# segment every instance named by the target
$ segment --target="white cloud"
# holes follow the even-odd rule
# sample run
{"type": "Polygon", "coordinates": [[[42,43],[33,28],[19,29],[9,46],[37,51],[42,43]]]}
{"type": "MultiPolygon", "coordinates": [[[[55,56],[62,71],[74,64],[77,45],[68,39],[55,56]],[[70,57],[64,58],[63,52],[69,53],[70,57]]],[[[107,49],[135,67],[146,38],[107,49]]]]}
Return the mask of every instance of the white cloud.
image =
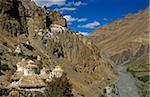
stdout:
{"type": "Polygon", "coordinates": [[[108,21],[108,18],[103,18],[104,21],[108,21]]]}
{"type": "Polygon", "coordinates": [[[80,31],[78,32],[85,36],[88,36],[90,34],[87,32],[82,32],[80,31]]]}
{"type": "Polygon", "coordinates": [[[53,10],[62,11],[75,11],[76,9],[77,8],[69,7],[61,7],[63,8],[55,9],[53,10]]]}
{"type": "Polygon", "coordinates": [[[83,5],[87,5],[87,4],[80,1],[76,2],[67,2],[69,3],[65,5],[67,6],[78,6],[83,5]]]}
{"type": "Polygon", "coordinates": [[[72,15],[65,15],[64,18],[68,21],[66,22],[71,22],[76,21],[76,19],[72,17],[70,16],[72,15]]]}
{"type": "Polygon", "coordinates": [[[104,21],[112,21],[112,19],[110,18],[103,18],[104,21]]]}
{"type": "Polygon", "coordinates": [[[100,22],[96,21],[92,22],[94,23],[90,23],[83,25],[78,25],[78,27],[84,28],[88,28],[92,29],[100,25],[100,22]]]}
{"type": "Polygon", "coordinates": [[[32,0],[35,1],[37,5],[42,6],[49,6],[56,5],[61,6],[66,4],[66,0],[32,0]]]}
{"type": "Polygon", "coordinates": [[[67,21],[68,23],[76,21],[79,22],[83,22],[87,21],[87,18],[75,18],[70,15],[65,15],[64,17],[67,21]]]}
{"type": "Polygon", "coordinates": [[[62,6],[62,5],[69,6],[74,6],[87,5],[87,4],[80,1],[76,2],[68,2],[66,5],[66,1],[68,0],[34,0],[32,1],[36,2],[37,5],[42,6],[51,6],[55,5],[62,6]]]}
{"type": "Polygon", "coordinates": [[[75,6],[79,6],[83,4],[81,1],[76,2],[74,4],[75,6]]]}
{"type": "Polygon", "coordinates": [[[72,23],[70,22],[68,22],[68,25],[72,25],[72,23]]]}
{"type": "Polygon", "coordinates": [[[78,22],[83,22],[87,21],[87,18],[81,18],[79,19],[78,17],[78,22]]]}

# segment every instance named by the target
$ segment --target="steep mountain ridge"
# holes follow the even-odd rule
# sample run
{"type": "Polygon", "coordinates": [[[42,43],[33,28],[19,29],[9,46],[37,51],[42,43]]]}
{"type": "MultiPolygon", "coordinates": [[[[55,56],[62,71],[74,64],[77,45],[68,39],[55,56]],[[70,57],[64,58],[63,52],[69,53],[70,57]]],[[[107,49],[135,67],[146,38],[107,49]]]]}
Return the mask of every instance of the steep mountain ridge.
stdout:
{"type": "MultiPolygon", "coordinates": [[[[119,19],[111,23],[98,28],[92,32],[89,38],[93,40],[94,44],[99,48],[100,54],[105,59],[109,61],[113,64],[114,64],[115,68],[118,69],[119,80],[118,83],[123,82],[128,83],[128,78],[126,81],[126,78],[121,78],[124,76],[121,74],[127,75],[132,74],[132,76],[125,76],[137,81],[131,83],[137,87],[138,91],[137,95],[141,97],[148,97],[149,95],[149,76],[150,78],[149,71],[149,59],[150,43],[149,45],[150,40],[150,36],[149,21],[150,23],[149,15],[149,11],[149,7],[145,9],[138,12],[134,14],[129,14],[122,19],[119,19]]],[[[129,96],[127,90],[125,90],[123,94],[122,92],[123,87],[127,87],[123,89],[133,88],[129,85],[130,86],[123,86],[127,84],[117,84],[117,85],[122,96],[124,95],[124,93],[129,96]]]]}
{"type": "Polygon", "coordinates": [[[47,68],[52,69],[57,65],[62,65],[69,78],[70,82],[73,86],[73,92],[76,97],[83,95],[86,97],[97,97],[102,89],[109,84],[111,84],[116,78],[116,74],[111,64],[105,61],[99,56],[99,52],[96,47],[91,41],[91,40],[84,36],[67,28],[66,20],[63,18],[59,12],[47,10],[43,8],[39,7],[33,2],[29,1],[17,0],[4,0],[0,2],[0,67],[1,65],[0,72],[0,87],[7,87],[10,83],[11,75],[15,72],[16,68],[16,63],[20,61],[24,58],[30,59],[35,61],[35,62],[39,67],[39,71],[43,67],[47,68]],[[20,49],[20,53],[15,53],[15,51],[18,47],[20,49]]]}
{"type": "Polygon", "coordinates": [[[107,25],[101,26],[103,27],[98,28],[94,31],[93,32],[90,37],[95,43],[101,51],[107,53],[112,60],[113,60],[115,64],[122,64],[131,63],[137,60],[139,60],[139,58],[143,57],[145,57],[141,59],[145,59],[141,61],[141,65],[143,61],[146,63],[144,64],[148,64],[148,60],[149,44],[149,8],[147,8],[135,14],[129,14],[122,19],[119,19],[107,25]]]}

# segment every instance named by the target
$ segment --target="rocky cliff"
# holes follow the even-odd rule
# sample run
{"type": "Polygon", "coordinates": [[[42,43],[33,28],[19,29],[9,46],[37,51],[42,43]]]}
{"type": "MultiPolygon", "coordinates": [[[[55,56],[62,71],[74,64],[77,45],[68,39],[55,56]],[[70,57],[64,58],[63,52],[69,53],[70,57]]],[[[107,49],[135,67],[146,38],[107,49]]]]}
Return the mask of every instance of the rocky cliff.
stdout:
{"type": "Polygon", "coordinates": [[[73,85],[73,92],[75,96],[83,95],[86,97],[98,97],[99,94],[102,88],[110,84],[116,79],[116,75],[111,64],[103,60],[100,56],[96,46],[86,37],[77,32],[75,32],[67,28],[66,20],[63,18],[59,12],[48,10],[37,6],[34,2],[26,0],[27,1],[21,0],[1,0],[0,3],[0,87],[6,87],[10,84],[11,80],[11,75],[15,72],[16,68],[16,63],[22,60],[22,58],[33,59],[39,67],[39,71],[42,67],[46,67],[52,69],[57,65],[63,65],[64,69],[67,74],[71,84],[73,85]],[[15,49],[19,48],[19,52],[15,49]]]}
{"type": "Polygon", "coordinates": [[[137,13],[133,14],[129,14],[122,19],[119,19],[109,24],[103,26],[94,30],[90,37],[95,43],[101,51],[101,52],[105,52],[112,61],[116,64],[122,64],[133,63],[144,64],[148,64],[149,43],[149,8],[145,8],[147,9],[142,10],[137,13]]]}

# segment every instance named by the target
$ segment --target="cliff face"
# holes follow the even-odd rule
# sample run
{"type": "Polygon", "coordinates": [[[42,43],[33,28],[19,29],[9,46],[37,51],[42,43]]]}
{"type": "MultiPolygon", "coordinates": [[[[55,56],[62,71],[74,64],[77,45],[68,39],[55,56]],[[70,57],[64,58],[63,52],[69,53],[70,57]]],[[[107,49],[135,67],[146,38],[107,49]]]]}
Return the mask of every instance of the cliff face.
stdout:
{"type": "Polygon", "coordinates": [[[139,13],[133,14],[129,14],[122,19],[119,19],[111,23],[98,28],[94,31],[93,32],[90,37],[95,43],[101,51],[107,53],[108,56],[109,54],[109,58],[116,64],[135,64],[133,63],[140,64],[148,64],[149,43],[149,8],[146,9],[138,12],[139,13]]]}
{"type": "Polygon", "coordinates": [[[63,65],[64,69],[67,74],[71,84],[73,85],[74,93],[76,95],[84,95],[87,97],[98,97],[100,90],[115,80],[116,75],[112,67],[109,63],[105,61],[100,58],[99,53],[97,49],[91,41],[86,37],[76,32],[72,31],[67,28],[66,20],[63,18],[59,12],[47,10],[43,8],[36,6],[35,2],[16,0],[2,0],[0,3],[0,67],[1,65],[0,72],[0,87],[7,87],[10,82],[10,78],[16,69],[16,63],[22,60],[22,58],[26,58],[34,60],[39,67],[39,71],[44,66],[50,69],[57,65],[63,65]],[[19,55],[14,52],[17,47],[21,49],[19,55]]]}

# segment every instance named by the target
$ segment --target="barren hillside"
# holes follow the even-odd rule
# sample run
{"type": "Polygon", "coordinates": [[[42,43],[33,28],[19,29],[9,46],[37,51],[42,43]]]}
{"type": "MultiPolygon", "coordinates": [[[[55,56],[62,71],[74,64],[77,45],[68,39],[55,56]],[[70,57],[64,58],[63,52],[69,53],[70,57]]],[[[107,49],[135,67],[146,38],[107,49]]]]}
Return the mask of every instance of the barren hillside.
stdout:
{"type": "Polygon", "coordinates": [[[10,83],[10,79],[12,75],[16,69],[16,63],[20,61],[24,58],[30,59],[36,62],[39,67],[39,71],[42,67],[46,67],[52,69],[57,65],[63,65],[64,69],[67,74],[71,84],[73,85],[74,95],[83,95],[86,97],[98,97],[99,94],[102,88],[110,84],[116,79],[116,75],[110,63],[105,61],[99,56],[99,52],[94,44],[88,38],[84,36],[79,33],[72,31],[67,27],[66,21],[59,12],[49,10],[39,7],[33,2],[25,2],[22,0],[1,0],[0,3],[0,67],[1,65],[0,72],[0,87],[7,87],[10,83]],[[13,53],[17,47],[21,49],[21,53],[19,54],[13,53]],[[40,60],[38,59],[40,56],[40,60]]]}
{"type": "MultiPolygon", "coordinates": [[[[129,14],[122,19],[119,19],[109,24],[103,26],[94,30],[90,36],[88,37],[91,38],[93,40],[94,44],[96,44],[99,49],[101,57],[102,55],[107,61],[109,58],[116,67],[117,70],[118,69],[120,70],[118,71],[121,79],[119,80],[124,80],[121,74],[124,72],[126,74],[128,74],[127,72],[133,73],[132,74],[136,80],[136,82],[134,83],[139,90],[138,92],[141,97],[148,97],[149,93],[149,67],[149,50],[150,44],[149,46],[150,39],[149,41],[150,36],[149,23],[149,8],[145,8],[147,9],[142,10],[137,13],[133,14],[129,14]],[[125,70],[123,71],[121,71],[120,68],[121,68],[125,68],[125,70]],[[121,66],[116,66],[116,65],[120,65],[121,66]],[[117,67],[121,67],[119,68],[117,68],[117,67]]],[[[122,87],[124,85],[122,85],[118,87],[122,87]]],[[[131,88],[130,86],[127,88],[131,88]]],[[[119,81],[122,82],[124,81],[119,81]]]]}
{"type": "Polygon", "coordinates": [[[129,14],[122,19],[119,19],[109,24],[103,26],[93,31],[90,37],[98,47],[99,48],[101,52],[105,52],[114,62],[116,64],[125,64],[131,62],[138,62],[140,65],[139,61],[142,63],[148,63],[148,59],[149,43],[149,8],[144,9],[146,10],[142,10],[137,13],[133,14],[129,14]],[[142,58],[142,61],[139,60],[141,60],[142,58]]]}

